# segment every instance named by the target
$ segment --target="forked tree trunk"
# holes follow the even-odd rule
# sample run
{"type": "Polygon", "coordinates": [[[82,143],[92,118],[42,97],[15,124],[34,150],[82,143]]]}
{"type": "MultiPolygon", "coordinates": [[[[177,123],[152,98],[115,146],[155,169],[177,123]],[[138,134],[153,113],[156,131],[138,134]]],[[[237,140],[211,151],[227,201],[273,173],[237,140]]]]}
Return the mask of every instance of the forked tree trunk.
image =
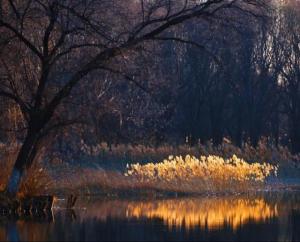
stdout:
{"type": "Polygon", "coordinates": [[[36,131],[31,131],[29,130],[25,139],[18,154],[11,174],[7,184],[6,191],[10,197],[16,197],[20,184],[22,176],[26,173],[26,169],[30,168],[31,165],[36,155],[37,151],[37,146],[39,138],[38,134],[40,134],[36,131]]]}

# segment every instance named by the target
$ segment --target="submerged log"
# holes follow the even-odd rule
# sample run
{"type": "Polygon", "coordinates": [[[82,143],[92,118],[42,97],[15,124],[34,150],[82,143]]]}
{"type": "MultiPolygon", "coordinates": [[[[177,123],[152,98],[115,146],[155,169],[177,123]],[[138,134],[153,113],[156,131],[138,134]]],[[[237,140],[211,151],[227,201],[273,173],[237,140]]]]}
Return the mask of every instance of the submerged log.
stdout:
{"type": "Polygon", "coordinates": [[[20,206],[19,208],[24,211],[40,211],[51,210],[53,202],[53,196],[37,196],[35,197],[30,197],[24,198],[20,200],[20,206]]]}
{"type": "Polygon", "coordinates": [[[66,208],[68,209],[72,209],[74,206],[76,202],[77,198],[77,196],[71,194],[71,196],[70,194],[67,198],[66,208]]]}
{"type": "Polygon", "coordinates": [[[0,214],[2,215],[9,214],[13,212],[17,211],[20,205],[20,202],[18,200],[14,199],[10,199],[10,198],[6,196],[1,194],[0,197],[0,214]]]}
{"type": "Polygon", "coordinates": [[[43,214],[47,212],[51,211],[53,202],[53,196],[43,196],[27,197],[19,199],[14,198],[10,198],[4,195],[0,195],[0,216],[14,215],[16,216],[33,215],[43,214]]]}

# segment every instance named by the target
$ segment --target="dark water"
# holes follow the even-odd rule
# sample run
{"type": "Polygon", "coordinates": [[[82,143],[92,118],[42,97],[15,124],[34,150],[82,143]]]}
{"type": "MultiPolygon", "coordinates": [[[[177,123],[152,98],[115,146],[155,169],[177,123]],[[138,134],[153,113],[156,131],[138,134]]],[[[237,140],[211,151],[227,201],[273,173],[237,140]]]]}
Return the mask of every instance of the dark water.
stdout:
{"type": "Polygon", "coordinates": [[[78,201],[76,209],[70,211],[62,209],[64,201],[57,201],[52,213],[39,217],[24,218],[14,221],[0,220],[0,241],[15,241],[135,241],[267,241],[300,241],[300,192],[274,193],[240,196],[211,197],[147,200],[111,200],[82,198],[78,201]]]}

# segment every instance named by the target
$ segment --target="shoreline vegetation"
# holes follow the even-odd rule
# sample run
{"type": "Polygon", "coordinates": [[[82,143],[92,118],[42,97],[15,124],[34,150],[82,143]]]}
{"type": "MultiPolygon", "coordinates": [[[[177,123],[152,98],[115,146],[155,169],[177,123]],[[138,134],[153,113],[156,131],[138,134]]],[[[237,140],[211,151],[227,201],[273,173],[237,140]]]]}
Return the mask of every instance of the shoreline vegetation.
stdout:
{"type": "MultiPolygon", "coordinates": [[[[240,193],[250,191],[277,189],[286,189],[289,185],[282,183],[281,178],[298,177],[292,173],[300,172],[299,163],[300,155],[292,155],[286,147],[268,145],[265,140],[260,141],[256,148],[246,144],[241,148],[232,145],[229,140],[224,139],[223,143],[219,146],[214,146],[209,143],[191,147],[187,145],[176,146],[164,145],[155,148],[139,145],[135,146],[129,145],[118,145],[109,147],[104,143],[94,147],[88,147],[83,144],[81,150],[84,154],[86,162],[81,161],[77,163],[65,162],[57,158],[46,162],[44,156],[40,154],[22,182],[19,197],[46,195],[62,195],[66,194],[116,196],[124,197],[131,196],[179,196],[183,195],[240,193]]],[[[17,146],[8,146],[2,145],[1,154],[1,166],[5,172],[0,173],[0,189],[3,190],[8,179],[9,173],[17,146]]],[[[290,184],[290,187],[297,187],[297,184],[290,184]]]]}

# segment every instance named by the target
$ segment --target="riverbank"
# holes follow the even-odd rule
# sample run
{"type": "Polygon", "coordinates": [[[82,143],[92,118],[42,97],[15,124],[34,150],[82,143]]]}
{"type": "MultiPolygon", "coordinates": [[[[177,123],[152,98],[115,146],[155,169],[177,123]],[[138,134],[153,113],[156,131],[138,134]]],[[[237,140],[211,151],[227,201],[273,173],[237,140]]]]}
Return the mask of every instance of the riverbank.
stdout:
{"type": "MultiPolygon", "coordinates": [[[[40,154],[38,158],[28,172],[26,178],[21,182],[20,196],[56,195],[57,194],[82,194],[86,195],[101,194],[108,196],[127,193],[133,196],[135,193],[144,195],[142,191],[146,191],[145,194],[174,193],[194,193],[195,182],[181,180],[179,186],[175,183],[171,189],[161,189],[161,184],[150,184],[135,178],[125,176],[127,164],[133,164],[137,162],[141,165],[151,163],[155,164],[169,157],[179,154],[183,155],[188,154],[198,157],[210,154],[226,158],[230,157],[234,154],[251,164],[258,162],[260,165],[266,162],[272,165],[278,166],[277,177],[270,177],[262,184],[251,186],[250,190],[266,189],[269,190],[277,188],[283,189],[293,187],[297,187],[300,182],[300,160],[299,155],[293,155],[284,147],[275,147],[267,144],[266,142],[260,142],[258,147],[254,148],[246,144],[241,148],[236,147],[229,142],[225,140],[221,146],[213,146],[209,144],[190,147],[185,145],[179,146],[174,146],[166,145],[155,148],[142,146],[120,145],[109,148],[106,144],[102,144],[96,147],[89,147],[91,152],[87,152],[87,146],[82,151],[84,155],[75,160],[64,161],[58,158],[50,159],[40,154]]],[[[7,181],[17,147],[12,146],[8,147],[1,146],[0,152],[1,156],[0,162],[2,169],[8,171],[0,173],[0,190],[3,190],[7,181]]],[[[249,189],[242,185],[242,189],[225,189],[214,189],[214,186],[209,186],[201,193],[232,192],[240,192],[249,189]]]]}

